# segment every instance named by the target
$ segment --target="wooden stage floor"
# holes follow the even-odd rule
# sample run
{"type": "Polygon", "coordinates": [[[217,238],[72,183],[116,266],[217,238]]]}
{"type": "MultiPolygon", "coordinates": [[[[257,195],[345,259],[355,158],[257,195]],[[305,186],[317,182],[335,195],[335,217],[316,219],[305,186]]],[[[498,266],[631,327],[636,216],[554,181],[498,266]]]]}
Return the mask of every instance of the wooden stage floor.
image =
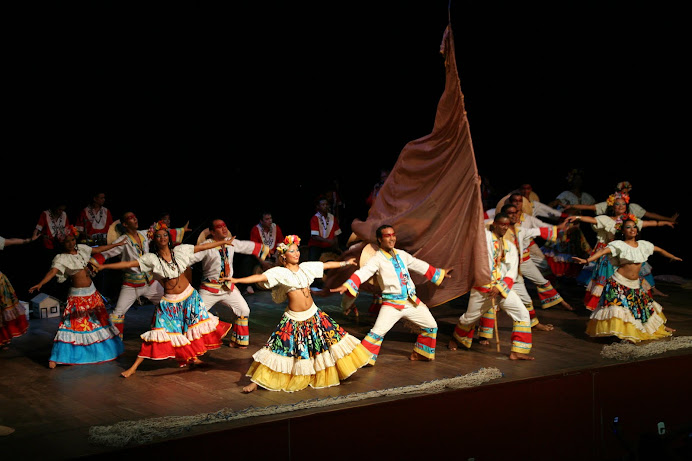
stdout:
{"type": "MultiPolygon", "coordinates": [[[[147,329],[153,310],[152,304],[134,307],[127,313],[125,337],[126,351],[117,361],[98,365],[47,367],[53,337],[59,322],[57,318],[31,320],[29,333],[11,342],[10,348],[0,352],[0,425],[16,429],[12,434],[0,437],[0,453],[9,460],[19,456],[25,459],[64,459],[117,456],[120,449],[90,442],[89,429],[93,426],[109,426],[122,421],[138,421],[160,417],[200,415],[225,409],[236,411],[295,404],[313,399],[323,399],[415,385],[469,374],[484,368],[498,368],[503,375],[480,386],[512,385],[540,378],[573,375],[585,370],[604,369],[624,362],[601,357],[602,347],[615,341],[590,339],[583,333],[588,313],[583,308],[574,313],[557,307],[538,311],[540,321],[556,326],[552,332],[534,332],[533,361],[508,361],[510,322],[505,313],[500,316],[501,353],[497,353],[494,344],[484,347],[474,342],[471,350],[448,351],[447,344],[456,320],[465,311],[467,296],[433,308],[439,327],[437,355],[435,362],[412,362],[408,359],[415,337],[401,322],[385,337],[376,367],[363,368],[339,386],[317,390],[309,388],[297,393],[272,392],[261,389],[246,395],[240,390],[248,382],[244,375],[251,363],[251,356],[261,346],[282,315],[283,307],[273,303],[268,292],[259,291],[246,297],[251,307],[250,328],[252,345],[246,350],[223,347],[204,356],[206,366],[193,369],[178,369],[173,361],[145,361],[133,377],[124,380],[119,374],[134,361],[140,345],[139,334],[147,329]]],[[[191,427],[170,440],[244,428],[257,427],[286,419],[356,407],[367,415],[367,406],[411,398],[388,395],[351,403],[331,405],[316,409],[299,409],[273,415],[250,416],[212,424],[191,427]]],[[[669,296],[656,298],[664,307],[669,326],[677,329],[676,336],[692,336],[692,310],[690,291],[678,284],[659,282],[658,287],[669,296]]],[[[361,340],[375,321],[367,313],[370,297],[365,295],[357,300],[361,311],[360,320],[342,315],[339,296],[316,297],[317,304],[345,328],[361,340]]],[[[451,423],[440,415],[436,415],[425,423],[412,414],[409,420],[401,421],[401,436],[420,437],[410,429],[419,424],[430,424],[431,429],[451,423]]],[[[355,446],[372,431],[367,424],[348,428],[326,428],[329,435],[345,433],[355,446]]],[[[565,281],[558,289],[574,307],[580,307],[584,288],[565,281]]],[[[685,348],[631,361],[637,362],[681,358],[689,365],[692,348],[685,348]]],[[[484,415],[465,415],[459,410],[452,424],[462,427],[483,421],[484,415]]],[[[231,443],[233,436],[227,435],[227,443],[217,447],[217,453],[232,456],[238,445],[231,443]]],[[[258,446],[254,459],[292,459],[290,454],[278,453],[263,457],[258,446]]],[[[662,395],[662,405],[675,407],[677,395],[662,395]]],[[[225,320],[232,319],[230,312],[222,307],[211,310],[225,320]]],[[[354,450],[350,456],[367,456],[368,450],[354,450]]],[[[489,431],[496,417],[486,416],[486,425],[489,431]]],[[[571,423],[566,420],[564,430],[570,432],[571,423]]],[[[686,387],[691,383],[688,371],[686,387]]]]}

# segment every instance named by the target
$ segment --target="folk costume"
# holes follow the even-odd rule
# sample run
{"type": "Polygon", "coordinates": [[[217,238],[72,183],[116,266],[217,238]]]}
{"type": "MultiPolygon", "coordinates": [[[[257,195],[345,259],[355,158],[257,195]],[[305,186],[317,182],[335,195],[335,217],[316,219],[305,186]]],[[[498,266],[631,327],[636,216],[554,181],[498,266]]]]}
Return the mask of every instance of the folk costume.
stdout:
{"type": "MultiPolygon", "coordinates": [[[[625,277],[616,270],[606,282],[597,306],[591,315],[585,332],[593,337],[615,336],[621,339],[636,343],[645,340],[651,340],[671,336],[670,332],[666,331],[665,324],[667,320],[662,311],[662,307],[651,296],[648,290],[643,286],[642,279],[632,280],[625,277]]],[[[607,247],[611,250],[611,254],[603,256],[610,259],[614,267],[629,263],[644,263],[654,251],[654,245],[648,241],[638,240],[637,247],[633,247],[621,240],[615,240],[608,243],[607,247]]]]}
{"type": "Polygon", "coordinates": [[[518,295],[512,288],[517,276],[519,265],[519,259],[516,247],[503,238],[498,237],[491,231],[485,228],[485,234],[491,272],[491,282],[486,285],[471,288],[467,310],[459,319],[452,334],[456,341],[467,348],[471,347],[475,325],[480,321],[479,336],[483,338],[492,338],[495,318],[494,306],[489,294],[493,287],[498,287],[499,295],[496,299],[497,308],[501,308],[513,319],[512,342],[511,352],[526,354],[530,353],[532,346],[531,320],[529,312],[518,295]]]}
{"type": "Polygon", "coordinates": [[[415,285],[409,271],[422,275],[436,285],[440,285],[445,277],[446,271],[434,267],[426,262],[416,258],[403,250],[393,249],[390,253],[379,248],[344,284],[347,288],[346,296],[358,297],[360,285],[376,275],[382,291],[377,320],[361,344],[370,352],[369,364],[374,365],[379,355],[383,338],[399,320],[403,318],[420,327],[420,332],[414,345],[413,351],[429,359],[435,359],[436,341],[438,326],[428,307],[417,297],[415,285]]]}
{"type": "MultiPolygon", "coordinates": [[[[175,359],[181,366],[211,350],[218,349],[222,344],[222,338],[230,331],[231,325],[222,321],[207,311],[205,304],[196,289],[189,285],[181,294],[166,294],[165,292],[157,306],[150,330],[141,335],[143,342],[138,357],[156,360],[175,359]]],[[[154,253],[144,253],[138,260],[141,271],[153,274],[154,280],[173,279],[181,276],[190,264],[195,253],[194,245],[180,244],[171,250],[172,261],[168,262],[154,253]]]]}
{"type": "Polygon", "coordinates": [[[539,323],[531,298],[524,283],[524,277],[536,285],[542,309],[546,309],[561,303],[564,298],[553,288],[551,283],[545,279],[534,263],[527,248],[533,238],[539,237],[549,242],[557,239],[558,231],[556,226],[547,226],[535,228],[530,228],[517,224],[508,228],[503,238],[509,242],[517,250],[517,254],[521,256],[517,276],[514,281],[513,287],[528,310],[530,315],[532,327],[539,323]]]}
{"type": "Polygon", "coordinates": [[[510,227],[504,238],[510,238],[517,248],[520,261],[520,270],[522,275],[536,286],[541,307],[546,309],[562,303],[563,298],[544,275],[540,268],[546,269],[544,265],[545,259],[536,257],[532,249],[539,249],[534,239],[538,236],[548,242],[555,242],[558,236],[557,227],[546,223],[530,215],[522,213],[519,223],[510,227]]]}
{"type": "Polygon", "coordinates": [[[88,206],[82,209],[75,225],[80,234],[85,236],[88,242],[94,242],[100,245],[105,244],[107,239],[107,233],[113,221],[110,210],[102,205],[97,212],[92,206],[88,206]]]}
{"type": "MultiPolygon", "coordinates": [[[[335,386],[367,364],[369,356],[368,352],[357,338],[349,334],[326,313],[317,307],[314,302],[310,308],[300,312],[291,310],[287,307],[279,323],[263,347],[253,355],[254,361],[246,375],[256,384],[268,390],[275,391],[295,392],[309,387],[320,388],[335,386]]],[[[324,263],[318,261],[301,263],[297,272],[281,266],[276,266],[264,272],[267,280],[264,284],[267,289],[271,289],[272,299],[277,303],[286,302],[288,292],[299,290],[308,290],[314,279],[324,277],[324,263]]],[[[288,236],[285,241],[290,241],[293,236],[288,236]]]]}
{"type": "MultiPolygon", "coordinates": [[[[586,287],[586,291],[584,299],[584,304],[588,310],[594,311],[598,305],[606,283],[613,274],[615,270],[611,262],[611,258],[604,256],[593,262],[591,267],[585,267],[584,271],[590,275],[586,287]]],[[[614,240],[617,229],[616,226],[618,222],[615,218],[604,215],[595,216],[596,223],[591,226],[596,233],[597,243],[591,255],[604,248],[609,243],[614,240]]],[[[635,218],[639,232],[643,227],[643,221],[635,218]]],[[[647,291],[651,288],[647,283],[645,283],[647,291]]]]}
{"type": "MultiPolygon", "coordinates": [[[[55,339],[49,361],[59,364],[94,364],[113,360],[123,353],[124,347],[117,328],[110,323],[108,313],[103,298],[96,288],[93,283],[88,287],[70,287],[67,301],[55,339]]],[[[56,277],[59,283],[63,283],[73,275],[83,270],[87,270],[92,253],[92,247],[82,244],[76,244],[77,254],[61,253],[55,256],[51,267],[57,270],[56,277]]]]}
{"type": "MultiPolygon", "coordinates": [[[[151,273],[143,271],[138,267],[131,267],[122,271],[122,282],[116,305],[109,317],[112,324],[118,328],[121,339],[123,336],[125,315],[132,305],[141,297],[148,299],[154,305],[158,304],[164,293],[163,286],[155,280],[151,273]]],[[[125,233],[116,238],[113,243],[127,242],[127,244],[103,252],[94,256],[93,259],[102,264],[108,259],[119,256],[121,261],[136,261],[149,251],[149,241],[146,230],[137,230],[137,237],[125,233]]]]}
{"type": "Polygon", "coordinates": [[[318,212],[310,218],[310,233],[311,237],[308,242],[309,256],[311,260],[318,260],[320,255],[332,247],[328,242],[318,241],[313,238],[313,236],[319,236],[326,239],[334,239],[342,233],[338,220],[333,214],[329,213],[325,216],[318,212]]]}
{"type": "Polygon", "coordinates": [[[52,211],[49,209],[43,211],[40,215],[35,229],[41,236],[42,243],[45,249],[50,250],[54,250],[55,246],[54,242],[61,240],[65,237],[66,230],[70,225],[68,217],[65,211],[61,209],[59,216],[54,217],[52,211]]]}
{"type": "Polygon", "coordinates": [[[250,240],[254,242],[262,244],[268,247],[270,255],[273,255],[278,244],[285,240],[280,227],[276,223],[272,223],[270,230],[266,231],[260,222],[257,225],[253,226],[250,232],[250,240]]]}
{"type": "MultiPolygon", "coordinates": [[[[12,339],[20,336],[26,333],[29,325],[26,317],[26,313],[24,309],[21,305],[12,285],[6,275],[0,271],[0,347],[8,346],[12,339]]],[[[4,250],[5,244],[5,239],[0,236],[0,251],[4,250]]]]}
{"type": "MultiPolygon", "coordinates": [[[[232,240],[231,245],[225,245],[196,253],[191,260],[191,265],[200,262],[202,266],[202,278],[199,293],[208,310],[212,309],[218,302],[230,308],[236,316],[230,334],[230,340],[240,346],[249,346],[249,329],[248,324],[250,309],[247,302],[238,289],[233,283],[226,281],[220,281],[224,278],[233,276],[233,264],[234,254],[251,255],[260,259],[265,259],[269,251],[269,247],[260,243],[244,240],[232,240]]],[[[212,238],[205,240],[201,243],[213,242],[212,238]]]]}

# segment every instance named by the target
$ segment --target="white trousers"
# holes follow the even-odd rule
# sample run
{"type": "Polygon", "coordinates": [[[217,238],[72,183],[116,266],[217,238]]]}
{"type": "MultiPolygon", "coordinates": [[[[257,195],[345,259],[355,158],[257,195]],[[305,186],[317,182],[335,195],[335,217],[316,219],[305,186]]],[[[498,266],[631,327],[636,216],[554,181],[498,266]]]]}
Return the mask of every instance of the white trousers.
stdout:
{"type": "Polygon", "coordinates": [[[204,289],[199,289],[198,291],[208,311],[210,311],[216,304],[220,304],[230,308],[237,317],[249,317],[250,313],[250,308],[237,286],[231,291],[220,290],[217,294],[204,289]]]}
{"type": "MultiPolygon", "coordinates": [[[[471,289],[469,300],[466,312],[460,316],[459,323],[463,325],[469,325],[474,324],[479,321],[482,314],[492,307],[492,302],[490,296],[475,289],[471,289]]],[[[498,307],[505,311],[514,322],[523,322],[527,325],[530,325],[530,316],[529,312],[517,293],[512,289],[506,298],[498,295],[496,301],[498,307]]]]}
{"type": "Polygon", "coordinates": [[[124,316],[129,309],[135,302],[139,296],[145,297],[155,305],[157,305],[163,296],[164,292],[163,286],[158,282],[156,281],[148,285],[140,287],[134,287],[123,285],[121,287],[117,302],[112,315],[120,316],[124,316]]]}
{"type": "Polygon", "coordinates": [[[406,305],[403,309],[399,310],[384,303],[381,307],[379,313],[371,332],[379,336],[384,337],[399,320],[406,319],[422,328],[437,328],[437,323],[427,306],[421,302],[418,306],[406,305]]]}

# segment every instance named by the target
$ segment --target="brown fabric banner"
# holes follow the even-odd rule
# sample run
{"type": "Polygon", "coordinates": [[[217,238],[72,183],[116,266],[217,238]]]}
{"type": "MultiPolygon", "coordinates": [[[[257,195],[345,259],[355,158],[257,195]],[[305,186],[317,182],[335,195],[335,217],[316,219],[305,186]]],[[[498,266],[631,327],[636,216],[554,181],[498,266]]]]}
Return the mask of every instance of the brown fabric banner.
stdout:
{"type": "MultiPolygon", "coordinates": [[[[430,307],[442,304],[467,293],[472,286],[489,283],[490,275],[483,223],[483,211],[477,167],[456,64],[454,43],[450,25],[447,25],[441,47],[446,70],[445,89],[438,105],[432,134],[408,143],[403,149],[383,186],[365,221],[353,220],[352,231],[363,244],[353,245],[342,257],[359,256],[362,245],[371,242],[376,244],[375,231],[381,224],[390,224],[395,228],[397,239],[396,247],[406,251],[438,268],[453,268],[451,275],[439,288],[413,273],[412,277],[417,284],[419,297],[430,307]]],[[[332,287],[344,282],[353,270],[325,277],[325,282],[332,287]]]]}

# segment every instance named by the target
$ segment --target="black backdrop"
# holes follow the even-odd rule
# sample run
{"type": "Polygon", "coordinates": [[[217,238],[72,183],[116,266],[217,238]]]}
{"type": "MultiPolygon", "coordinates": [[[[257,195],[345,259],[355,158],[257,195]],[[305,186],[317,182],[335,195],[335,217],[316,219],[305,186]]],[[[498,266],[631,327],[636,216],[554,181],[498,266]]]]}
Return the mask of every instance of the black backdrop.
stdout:
{"type": "MultiPolygon", "coordinates": [[[[649,239],[683,258],[689,254],[684,236],[689,207],[682,187],[687,179],[683,126],[690,93],[683,81],[684,52],[681,11],[623,2],[565,2],[555,5],[430,0],[425,1],[322,3],[213,7],[127,5],[24,11],[9,16],[11,40],[4,75],[5,142],[2,168],[0,236],[27,236],[54,197],[63,197],[72,220],[96,189],[106,191],[106,206],[116,214],[132,209],[147,226],[161,209],[172,212],[174,225],[204,226],[213,215],[224,217],[237,237],[246,239],[262,208],[270,210],[285,232],[307,237],[314,197],[337,184],[345,204],[343,226],[348,234],[350,220],[366,217],[365,199],[381,168],[392,166],[404,144],[431,132],[437,103],[443,89],[444,70],[439,49],[450,8],[461,81],[479,170],[501,195],[523,182],[530,182],[545,203],[565,189],[566,170],[578,166],[586,171],[586,191],[603,200],[621,179],[633,182],[633,201],[661,214],[683,213],[678,228],[651,231],[649,239]]],[[[22,284],[26,271],[15,249],[2,252],[2,268],[16,284],[22,284]]],[[[682,263],[673,272],[688,275],[688,264],[682,263]]]]}

